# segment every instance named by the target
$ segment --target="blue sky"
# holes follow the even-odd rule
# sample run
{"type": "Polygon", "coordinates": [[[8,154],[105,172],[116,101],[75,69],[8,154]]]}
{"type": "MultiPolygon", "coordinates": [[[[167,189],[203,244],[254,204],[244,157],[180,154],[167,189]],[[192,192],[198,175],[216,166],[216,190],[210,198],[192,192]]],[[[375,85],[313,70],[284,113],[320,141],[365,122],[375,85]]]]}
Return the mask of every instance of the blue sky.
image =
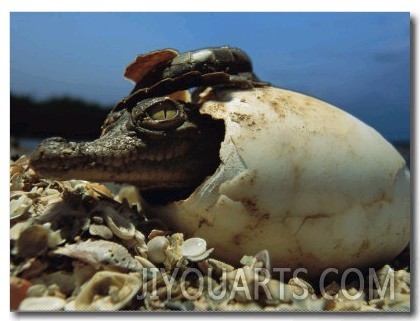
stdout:
{"type": "Polygon", "coordinates": [[[162,48],[173,48],[182,52],[205,47],[228,45],[242,48],[252,59],[255,73],[263,80],[268,81],[274,85],[314,96],[333,104],[349,112],[375,128],[389,140],[410,139],[410,13],[18,13],[11,13],[11,92],[29,94],[39,99],[65,94],[108,105],[112,105],[129,92],[133,85],[122,77],[125,66],[138,54],[162,48]]]}

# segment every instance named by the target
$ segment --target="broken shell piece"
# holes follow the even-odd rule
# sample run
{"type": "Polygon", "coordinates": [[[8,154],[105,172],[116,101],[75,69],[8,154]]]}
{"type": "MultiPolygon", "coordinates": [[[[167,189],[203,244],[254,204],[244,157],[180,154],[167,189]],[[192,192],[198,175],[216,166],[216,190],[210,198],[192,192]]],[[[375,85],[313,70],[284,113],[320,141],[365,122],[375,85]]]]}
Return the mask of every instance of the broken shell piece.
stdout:
{"type": "Polygon", "coordinates": [[[136,253],[142,255],[140,256],[146,257],[147,255],[148,248],[146,242],[145,237],[143,233],[137,230],[136,230],[133,238],[129,240],[123,240],[122,245],[126,247],[127,249],[131,250],[131,249],[135,251],[136,253]]]}
{"type": "Polygon", "coordinates": [[[115,210],[110,207],[104,208],[105,217],[105,221],[107,225],[113,233],[113,234],[122,239],[127,240],[133,238],[136,230],[134,225],[127,219],[118,214],[115,210]]]}
{"type": "Polygon", "coordinates": [[[10,191],[21,190],[24,188],[24,184],[23,179],[21,174],[17,173],[16,173],[10,177],[10,191]]]}
{"type": "Polygon", "coordinates": [[[104,239],[111,239],[113,236],[113,234],[111,230],[106,226],[98,224],[91,224],[89,227],[89,233],[94,236],[98,236],[104,239]]]}
{"type": "Polygon", "coordinates": [[[152,262],[156,264],[162,263],[165,261],[166,257],[166,251],[168,247],[170,244],[169,240],[164,236],[156,236],[147,243],[148,251],[147,253],[148,259],[152,262]]]}
{"type": "Polygon", "coordinates": [[[289,280],[288,285],[294,287],[294,291],[297,295],[301,296],[302,294],[302,292],[307,292],[310,294],[314,294],[315,292],[311,284],[302,279],[301,279],[297,277],[293,277],[293,278],[289,280]]]}
{"type": "Polygon", "coordinates": [[[68,245],[57,249],[52,253],[63,255],[74,258],[93,265],[98,268],[103,265],[134,271],[140,271],[142,267],[137,260],[133,258],[126,248],[119,244],[109,241],[101,240],[93,241],[89,239],[86,241],[68,245]]]}
{"type": "Polygon", "coordinates": [[[12,220],[16,220],[20,218],[24,215],[28,213],[28,211],[32,205],[32,200],[25,195],[21,195],[20,197],[16,199],[12,199],[10,202],[10,219],[12,220]]]}
{"type": "Polygon", "coordinates": [[[149,269],[156,269],[156,267],[152,262],[141,256],[135,256],[135,258],[144,268],[149,269]]]}
{"type": "Polygon", "coordinates": [[[86,189],[90,189],[97,193],[99,195],[109,199],[113,199],[113,197],[112,193],[107,186],[97,183],[92,183],[88,182],[86,185],[86,189]]]}
{"type": "Polygon", "coordinates": [[[74,305],[75,310],[80,311],[84,311],[88,310],[93,311],[112,311],[124,308],[136,294],[139,290],[142,284],[141,280],[138,276],[108,271],[100,271],[95,274],[88,282],[76,298],[74,305]]]}
{"type": "Polygon", "coordinates": [[[57,297],[49,296],[44,296],[42,297],[29,297],[23,300],[19,306],[19,311],[58,311],[63,309],[66,303],[65,300],[57,297]]]}
{"type": "Polygon", "coordinates": [[[46,223],[42,225],[46,230],[47,231],[48,243],[48,247],[52,249],[65,242],[65,241],[61,236],[61,232],[62,231],[58,230],[55,231],[51,229],[51,223],[46,223]]]}

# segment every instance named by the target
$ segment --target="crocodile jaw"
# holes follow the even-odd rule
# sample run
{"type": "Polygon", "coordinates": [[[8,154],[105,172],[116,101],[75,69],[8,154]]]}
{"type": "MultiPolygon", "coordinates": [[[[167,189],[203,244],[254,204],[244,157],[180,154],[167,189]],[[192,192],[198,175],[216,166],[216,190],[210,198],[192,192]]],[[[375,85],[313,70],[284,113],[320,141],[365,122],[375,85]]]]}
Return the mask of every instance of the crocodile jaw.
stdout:
{"type": "Polygon", "coordinates": [[[207,143],[185,139],[170,140],[163,143],[147,144],[137,137],[121,133],[117,136],[106,135],[94,141],[81,143],[69,142],[59,137],[48,138],[41,143],[31,156],[30,161],[32,167],[42,176],[61,180],[78,179],[100,182],[110,182],[134,184],[141,190],[177,189],[188,188],[199,185],[204,178],[214,172],[220,162],[218,151],[220,145],[207,143]]]}
{"type": "Polygon", "coordinates": [[[121,183],[132,183],[144,189],[169,188],[178,188],[189,184],[190,178],[181,170],[174,170],[174,165],[180,162],[188,147],[186,143],[178,146],[168,146],[166,151],[158,150],[151,150],[140,140],[126,136],[117,139],[112,140],[106,139],[99,139],[92,142],[82,143],[69,142],[59,137],[48,138],[42,142],[31,156],[31,166],[42,176],[63,180],[74,179],[79,179],[95,181],[111,181],[121,183]]]}

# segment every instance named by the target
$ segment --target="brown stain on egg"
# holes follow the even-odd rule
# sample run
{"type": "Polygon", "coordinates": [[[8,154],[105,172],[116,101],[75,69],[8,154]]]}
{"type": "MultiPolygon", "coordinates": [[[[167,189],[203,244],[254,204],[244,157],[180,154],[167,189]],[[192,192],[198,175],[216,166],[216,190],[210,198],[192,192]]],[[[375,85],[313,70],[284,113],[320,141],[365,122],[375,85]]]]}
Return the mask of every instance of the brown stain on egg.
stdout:
{"type": "Polygon", "coordinates": [[[356,254],[356,256],[357,258],[364,254],[364,252],[368,250],[370,247],[370,241],[366,239],[365,239],[360,246],[356,254]]]}

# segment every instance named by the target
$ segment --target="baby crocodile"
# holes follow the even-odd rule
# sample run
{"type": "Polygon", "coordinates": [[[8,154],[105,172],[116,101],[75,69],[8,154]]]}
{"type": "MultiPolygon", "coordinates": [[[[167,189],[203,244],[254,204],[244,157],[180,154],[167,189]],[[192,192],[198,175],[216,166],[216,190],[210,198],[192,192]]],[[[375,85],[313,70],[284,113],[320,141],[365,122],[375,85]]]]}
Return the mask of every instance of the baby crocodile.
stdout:
{"type": "Polygon", "coordinates": [[[220,163],[219,152],[224,133],[224,124],[222,120],[216,120],[199,112],[199,105],[165,97],[176,91],[204,85],[231,85],[235,86],[239,83],[260,84],[252,72],[251,63],[246,55],[237,49],[222,47],[217,48],[204,49],[177,56],[176,52],[166,50],[152,53],[154,57],[145,64],[137,63],[135,67],[131,66],[130,73],[137,82],[136,86],[129,98],[118,104],[110,113],[103,126],[101,136],[92,142],[73,143],[59,137],[54,137],[44,140],[33,153],[30,160],[32,167],[42,176],[64,180],[69,179],[81,179],[95,181],[108,181],[135,184],[141,191],[160,190],[191,190],[198,186],[205,177],[213,173],[220,163]]]}

